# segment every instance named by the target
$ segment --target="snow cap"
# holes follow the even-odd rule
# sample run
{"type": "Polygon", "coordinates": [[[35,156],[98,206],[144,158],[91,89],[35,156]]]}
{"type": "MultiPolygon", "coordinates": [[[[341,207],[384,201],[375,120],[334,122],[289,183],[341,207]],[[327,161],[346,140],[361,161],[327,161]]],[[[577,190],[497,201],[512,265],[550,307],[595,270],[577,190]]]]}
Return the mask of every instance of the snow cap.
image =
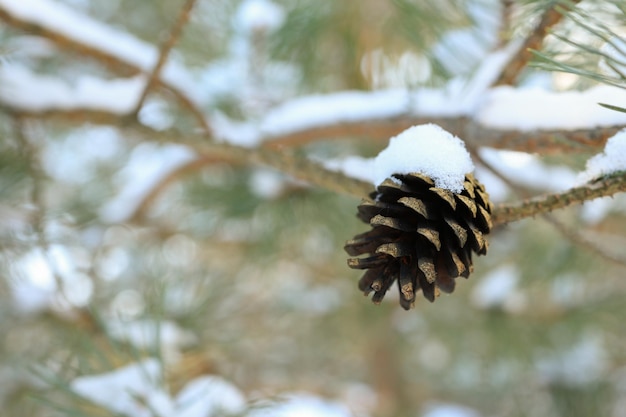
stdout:
{"type": "Polygon", "coordinates": [[[623,129],[607,140],[603,153],[596,155],[588,160],[586,164],[586,170],[579,175],[580,182],[583,183],[619,171],[626,171],[626,129],[623,129]]]}
{"type": "Polygon", "coordinates": [[[375,184],[379,185],[393,174],[400,174],[419,173],[427,176],[434,180],[435,186],[459,193],[463,190],[463,186],[465,174],[472,172],[474,168],[471,158],[462,140],[434,124],[424,124],[409,128],[396,136],[391,138],[389,144],[375,159],[374,164],[375,184]]]}

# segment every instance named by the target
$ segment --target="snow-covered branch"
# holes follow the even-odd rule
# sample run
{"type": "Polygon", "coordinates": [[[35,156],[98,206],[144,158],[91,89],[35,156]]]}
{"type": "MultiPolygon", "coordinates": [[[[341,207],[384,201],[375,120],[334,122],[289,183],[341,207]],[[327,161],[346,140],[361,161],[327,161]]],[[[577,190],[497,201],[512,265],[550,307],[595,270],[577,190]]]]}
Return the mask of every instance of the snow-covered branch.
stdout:
{"type": "MultiPolygon", "coordinates": [[[[137,38],[133,35],[111,27],[76,11],[68,6],[53,0],[22,0],[18,2],[9,0],[0,0],[0,19],[9,25],[52,41],[57,46],[97,60],[120,73],[131,73],[135,76],[130,80],[138,80],[140,74],[150,74],[158,63],[160,52],[158,48],[137,38]]],[[[172,92],[182,106],[192,113],[201,125],[206,125],[205,119],[198,109],[203,97],[199,96],[194,77],[181,63],[170,60],[165,62],[159,73],[158,84],[172,92]]],[[[74,108],[85,107],[91,109],[108,110],[96,96],[92,96],[89,105],[74,103],[70,107],[74,108]]],[[[52,103],[38,103],[34,106],[39,112],[57,110],[52,103]]],[[[12,94],[5,94],[2,100],[6,106],[14,103],[6,102],[6,96],[13,97],[21,95],[12,90],[12,94]]],[[[11,88],[12,80],[4,78],[3,88],[11,88]]],[[[21,108],[28,113],[32,112],[33,107],[21,108]]],[[[141,83],[144,88],[148,80],[144,79],[141,83]]],[[[103,85],[100,91],[106,92],[107,87],[103,85]]],[[[72,101],[73,94],[65,99],[72,101]]],[[[133,106],[141,96],[138,94],[133,106]]],[[[35,100],[39,93],[31,98],[35,100]]],[[[68,107],[58,106],[63,110],[68,107]]],[[[43,94],[46,98],[51,94],[43,94]]]]}
{"type": "Polygon", "coordinates": [[[498,206],[494,211],[492,218],[495,224],[503,224],[546,213],[576,204],[580,204],[598,198],[611,196],[617,193],[626,191],[626,173],[623,172],[616,175],[612,175],[600,180],[578,187],[573,188],[564,192],[544,195],[520,202],[498,206]]]}
{"type": "MultiPolygon", "coordinates": [[[[205,142],[201,136],[183,136],[173,137],[169,132],[157,132],[141,127],[137,130],[148,139],[168,143],[176,140],[195,150],[200,156],[176,173],[174,177],[186,173],[191,169],[199,169],[212,163],[225,161],[240,164],[254,164],[273,168],[315,186],[339,193],[362,198],[375,189],[373,183],[352,177],[338,171],[330,170],[318,162],[281,150],[274,149],[241,147],[223,143],[205,142]]],[[[611,196],[617,193],[626,191],[626,173],[620,172],[592,182],[560,192],[550,193],[520,202],[501,204],[495,207],[492,217],[495,226],[546,213],[576,204],[580,204],[597,198],[611,196]]],[[[145,210],[147,204],[156,197],[152,192],[139,210],[145,210]]],[[[164,186],[173,181],[173,176],[166,176],[164,186]]],[[[159,192],[164,188],[158,185],[155,192],[159,192]]]]}
{"type": "MultiPolygon", "coordinates": [[[[621,103],[626,101],[626,90],[602,85],[582,92],[551,92],[538,89],[488,88],[516,59],[520,44],[513,42],[501,50],[489,55],[471,80],[455,79],[442,89],[387,90],[368,92],[340,92],[331,94],[307,96],[288,101],[270,110],[259,121],[247,123],[244,127],[252,142],[264,142],[269,146],[278,147],[300,145],[308,142],[345,137],[359,137],[384,141],[410,126],[427,122],[435,122],[475,146],[486,146],[545,153],[554,152],[573,152],[603,145],[605,140],[626,124],[626,114],[600,107],[597,103],[621,103]]],[[[198,110],[201,102],[193,76],[178,62],[164,60],[164,55],[154,46],[87,17],[51,0],[26,0],[18,3],[0,0],[0,18],[12,25],[54,41],[60,47],[79,51],[108,65],[112,63],[145,74],[159,67],[160,82],[169,88],[196,118],[205,131],[210,131],[207,117],[198,110]]],[[[136,75],[131,78],[106,80],[87,75],[80,76],[72,83],[37,74],[26,68],[15,65],[4,65],[0,70],[0,101],[4,109],[31,117],[68,117],[72,119],[111,123],[116,119],[106,114],[121,115],[129,114],[141,100],[150,82],[145,75],[136,75]]],[[[240,143],[241,129],[230,129],[234,125],[213,120],[212,125],[221,124],[213,133],[219,139],[240,143]]],[[[546,13],[545,26],[556,24],[556,12],[551,9],[546,13]]]]}
{"type": "MultiPolygon", "coordinates": [[[[436,123],[475,146],[485,146],[540,153],[561,152],[577,152],[602,147],[606,140],[626,124],[626,114],[610,110],[596,103],[620,103],[626,101],[626,90],[607,86],[601,86],[582,92],[566,92],[558,93],[532,89],[524,90],[502,87],[487,92],[480,106],[473,112],[459,104],[461,94],[443,90],[425,89],[409,92],[396,90],[367,92],[344,92],[298,98],[273,109],[258,122],[245,124],[245,128],[253,143],[263,143],[269,147],[301,146],[309,142],[352,137],[382,141],[413,125],[429,122],[436,123]]],[[[66,118],[76,121],[115,123],[119,117],[128,114],[136,103],[144,85],[143,77],[105,81],[85,74],[72,84],[52,77],[34,74],[26,68],[15,65],[0,66],[0,76],[3,86],[0,90],[0,101],[5,109],[24,116],[66,118]]],[[[240,144],[241,130],[231,123],[220,123],[214,120],[216,138],[240,144]]]]}
{"type": "MultiPolygon", "coordinates": [[[[0,107],[19,116],[57,118],[127,125],[149,132],[149,139],[187,144],[203,156],[193,167],[199,167],[215,159],[267,165],[316,185],[341,193],[364,196],[372,189],[370,184],[326,169],[319,164],[284,151],[286,147],[300,146],[312,141],[352,137],[384,141],[411,126],[428,122],[438,124],[476,148],[484,146],[543,153],[580,151],[600,147],[626,123],[626,114],[610,110],[596,103],[626,103],[626,91],[615,87],[600,86],[581,92],[556,92],[530,88],[490,87],[512,67],[521,44],[513,42],[487,57],[470,80],[454,79],[441,89],[421,88],[411,90],[351,91],[301,97],[286,102],[268,111],[256,121],[234,122],[219,114],[213,115],[213,139],[226,143],[208,143],[204,137],[186,133],[164,134],[134,125],[129,117],[142,101],[151,83],[146,74],[158,75],[159,83],[173,91],[208,131],[207,117],[199,112],[200,99],[190,72],[177,62],[165,61],[172,44],[166,44],[161,50],[134,37],[86,17],[52,0],[25,0],[19,3],[0,0],[0,19],[16,27],[52,40],[60,47],[78,51],[103,62],[132,69],[137,75],[131,78],[106,80],[86,75],[79,76],[73,83],[34,73],[24,66],[8,65],[0,67],[0,107]],[[245,143],[248,147],[232,146],[245,143]]],[[[496,223],[503,223],[622,190],[619,180],[617,185],[601,182],[519,205],[500,208],[494,215],[496,223]]],[[[543,39],[545,29],[558,21],[554,11],[549,11],[540,23],[544,28],[530,35],[535,41],[543,39]]],[[[181,14],[181,23],[186,20],[192,2],[188,2],[181,14]]]]}

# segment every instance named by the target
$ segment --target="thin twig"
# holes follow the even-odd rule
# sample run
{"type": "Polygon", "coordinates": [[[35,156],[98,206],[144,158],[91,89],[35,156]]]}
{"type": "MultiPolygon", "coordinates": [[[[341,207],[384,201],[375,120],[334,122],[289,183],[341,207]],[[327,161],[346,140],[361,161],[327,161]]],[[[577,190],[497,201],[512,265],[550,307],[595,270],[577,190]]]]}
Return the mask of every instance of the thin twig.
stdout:
{"type": "MultiPolygon", "coordinates": [[[[545,38],[548,34],[550,29],[562,20],[563,15],[557,6],[553,5],[545,11],[537,25],[529,36],[525,40],[520,51],[507,65],[493,84],[493,86],[508,85],[514,85],[522,72],[528,65],[533,56],[531,50],[539,50],[541,47],[545,38]]],[[[572,6],[580,2],[580,0],[570,0],[572,6]]]]}
{"type": "Polygon", "coordinates": [[[514,0],[501,0],[501,15],[499,31],[498,38],[499,42],[499,47],[503,47],[509,42],[511,33],[513,12],[514,0]]]}
{"type": "Polygon", "coordinates": [[[171,50],[178,40],[182,32],[183,28],[188,21],[190,16],[190,13],[196,1],[197,0],[187,0],[183,6],[175,23],[169,32],[168,37],[161,47],[159,53],[158,59],[151,73],[133,112],[132,113],[136,118],[151,89],[157,82],[160,73],[168,57],[171,50]]]}
{"type": "MultiPolygon", "coordinates": [[[[546,221],[556,228],[558,232],[574,243],[589,250],[606,259],[622,266],[626,266],[626,260],[610,253],[588,239],[579,232],[569,227],[551,214],[544,213],[542,216],[546,221]]],[[[474,159],[484,167],[495,175],[511,189],[513,190],[518,197],[528,198],[529,194],[528,189],[512,181],[499,170],[494,167],[479,154],[476,149],[468,146],[468,149],[474,159]]]]}
{"type": "Polygon", "coordinates": [[[617,193],[626,191],[626,171],[588,184],[570,189],[561,193],[546,194],[512,204],[502,204],[496,207],[492,215],[492,219],[495,225],[503,224],[543,214],[575,204],[580,204],[597,198],[611,196],[617,193]]]}

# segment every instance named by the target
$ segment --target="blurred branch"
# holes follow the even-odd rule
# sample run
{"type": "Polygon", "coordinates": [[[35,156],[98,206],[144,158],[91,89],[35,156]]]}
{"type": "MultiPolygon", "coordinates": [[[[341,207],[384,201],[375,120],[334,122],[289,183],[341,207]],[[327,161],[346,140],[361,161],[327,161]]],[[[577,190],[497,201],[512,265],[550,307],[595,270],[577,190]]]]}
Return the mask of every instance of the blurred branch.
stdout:
{"type": "Polygon", "coordinates": [[[225,158],[215,157],[206,155],[202,155],[195,159],[190,161],[176,168],[163,177],[142,199],[137,205],[133,213],[128,220],[132,222],[137,222],[141,220],[149,208],[163,191],[170,185],[178,181],[185,176],[197,172],[206,166],[225,161],[225,158]]]}
{"type": "MultiPolygon", "coordinates": [[[[58,47],[72,51],[83,57],[90,57],[99,61],[115,72],[127,75],[132,75],[145,72],[146,70],[135,63],[129,61],[104,49],[86,43],[79,39],[75,39],[59,31],[52,27],[47,27],[40,24],[10,13],[10,11],[5,9],[0,6],[0,19],[9,25],[28,33],[45,38],[55,43],[58,47]]],[[[153,81],[160,86],[170,91],[181,105],[191,113],[205,132],[210,133],[211,129],[203,114],[193,101],[182,91],[177,87],[159,77],[153,81]]]]}
{"type": "MultiPolygon", "coordinates": [[[[238,163],[251,163],[269,166],[320,187],[337,192],[362,197],[371,191],[373,185],[326,169],[319,164],[284,150],[315,141],[351,137],[383,141],[409,127],[421,123],[436,123],[476,147],[485,146],[544,153],[580,151],[600,147],[623,126],[573,130],[522,131],[495,129],[480,125],[473,120],[458,114],[447,117],[429,117],[413,115],[386,118],[326,123],[267,138],[262,146],[252,149],[210,142],[210,128],[203,114],[183,92],[163,81],[159,75],[170,51],[188,17],[194,2],[187,0],[178,20],[161,50],[151,76],[138,104],[140,107],[154,82],[172,91],[203,127],[205,134],[201,135],[157,132],[136,123],[128,116],[110,114],[105,111],[76,109],[70,110],[50,109],[42,111],[24,111],[3,107],[7,111],[19,117],[59,118],[110,123],[143,131],[150,140],[187,144],[203,156],[197,161],[173,173],[154,189],[144,204],[148,204],[161,189],[183,173],[220,160],[238,163]]],[[[625,190],[623,177],[613,177],[563,193],[539,197],[517,204],[498,207],[494,213],[494,223],[505,223],[625,190]]],[[[104,63],[136,72],[147,71],[138,65],[96,46],[84,43],[50,27],[12,15],[0,7],[0,19],[18,28],[52,40],[61,47],[79,52],[97,59],[104,63]]],[[[560,21],[562,15],[553,6],[545,13],[536,29],[526,40],[525,49],[502,73],[499,82],[513,82],[530,58],[529,49],[541,43],[549,28],[560,21]]]]}
{"type": "Polygon", "coordinates": [[[425,123],[434,123],[477,147],[483,146],[536,153],[547,154],[581,152],[593,150],[604,146],[607,140],[625,126],[610,126],[571,130],[539,130],[527,131],[496,129],[481,125],[465,117],[434,117],[404,116],[393,118],[348,122],[317,126],[268,138],[266,146],[273,148],[300,146],[313,142],[340,138],[355,137],[365,140],[387,142],[389,138],[412,126],[425,123]]]}
{"type": "MultiPolygon", "coordinates": [[[[513,60],[510,61],[493,84],[493,86],[510,85],[514,85],[517,81],[519,76],[528,65],[533,56],[531,50],[539,50],[545,38],[548,34],[550,29],[561,21],[563,17],[563,13],[557,5],[553,5],[545,11],[536,27],[525,40],[521,48],[519,53],[515,55],[513,60]]],[[[569,7],[575,6],[581,0],[573,0],[568,3],[569,7]]]]}
{"type": "MultiPolygon", "coordinates": [[[[434,123],[476,147],[488,147],[544,154],[570,153],[596,151],[604,145],[608,139],[625,127],[621,125],[597,127],[587,129],[565,130],[541,130],[527,131],[496,129],[481,125],[465,117],[437,117],[404,116],[397,117],[324,124],[265,138],[262,146],[272,150],[303,146],[309,143],[346,138],[358,138],[365,141],[378,142],[383,146],[393,136],[412,126],[427,123],[434,123]]],[[[30,110],[16,109],[0,104],[0,111],[22,117],[55,120],[65,120],[78,123],[84,122],[125,126],[132,121],[127,117],[103,110],[83,109],[62,109],[30,110]]]]}
{"type": "Polygon", "coordinates": [[[621,266],[626,266],[626,258],[615,253],[612,253],[608,250],[599,246],[576,230],[570,227],[552,215],[544,214],[543,218],[560,232],[564,236],[573,243],[594,253],[609,261],[621,266]]]}
{"type": "Polygon", "coordinates": [[[513,16],[513,12],[514,4],[513,0],[500,0],[501,6],[501,11],[500,26],[498,35],[499,41],[499,47],[504,46],[510,39],[510,35],[512,30],[513,16]]]}
{"type": "Polygon", "coordinates": [[[185,25],[189,21],[190,13],[196,1],[197,0],[187,0],[183,6],[176,21],[168,34],[168,38],[163,44],[160,49],[158,59],[149,77],[145,87],[132,114],[136,117],[140,110],[151,88],[157,83],[161,70],[167,59],[171,50],[179,38],[185,25]]]}
{"type": "Polygon", "coordinates": [[[270,167],[316,186],[339,193],[356,196],[365,196],[373,190],[373,185],[368,182],[349,177],[341,173],[328,170],[318,163],[285,150],[281,151],[273,150],[261,147],[251,149],[220,143],[212,143],[205,141],[201,143],[195,141],[188,144],[200,153],[215,158],[223,158],[228,161],[235,162],[256,164],[270,167]]]}

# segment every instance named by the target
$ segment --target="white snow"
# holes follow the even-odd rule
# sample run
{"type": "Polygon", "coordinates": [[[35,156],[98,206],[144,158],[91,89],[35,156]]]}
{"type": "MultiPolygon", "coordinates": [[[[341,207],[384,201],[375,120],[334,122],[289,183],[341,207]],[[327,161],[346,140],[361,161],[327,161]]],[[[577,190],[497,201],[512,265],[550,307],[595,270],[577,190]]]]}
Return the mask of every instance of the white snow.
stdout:
{"type": "Polygon", "coordinates": [[[232,120],[220,112],[215,112],[212,118],[211,123],[212,128],[215,135],[218,140],[224,142],[239,146],[252,148],[256,146],[260,143],[262,138],[257,125],[250,122],[238,122],[232,120]]]}
{"type": "Polygon", "coordinates": [[[157,48],[127,33],[114,29],[110,26],[97,21],[79,12],[56,0],[0,0],[0,6],[11,15],[21,19],[59,33],[67,37],[101,50],[129,62],[138,63],[143,67],[155,64],[157,55],[157,48]]]}
{"type": "Polygon", "coordinates": [[[588,129],[600,126],[622,125],[626,123],[626,114],[602,107],[597,103],[618,104],[626,102],[626,89],[603,85],[594,87],[584,91],[570,91],[560,92],[548,91],[537,88],[515,88],[507,86],[499,87],[488,91],[483,105],[478,108],[475,115],[476,121],[488,127],[500,129],[515,129],[523,131],[530,131],[538,129],[588,129]]]}
{"type": "Polygon", "coordinates": [[[325,95],[312,95],[291,100],[271,110],[263,119],[260,129],[263,135],[272,136],[277,136],[317,126],[372,119],[388,118],[408,114],[410,107],[410,97],[408,92],[404,90],[384,90],[371,92],[348,91],[325,95]]]}
{"type": "Polygon", "coordinates": [[[163,368],[159,361],[153,358],[149,358],[140,362],[131,364],[107,373],[78,377],[71,382],[70,387],[78,395],[114,413],[136,417],[217,417],[226,414],[241,414],[246,408],[246,400],[240,390],[225,380],[217,376],[205,375],[188,382],[175,397],[171,396],[161,380],[163,368]]]}
{"type": "Polygon", "coordinates": [[[83,307],[88,304],[93,293],[93,283],[84,271],[86,265],[81,265],[81,261],[84,256],[82,248],[69,248],[65,246],[54,244],[45,251],[39,248],[35,248],[16,260],[12,267],[12,274],[15,278],[10,284],[14,308],[22,314],[35,314],[48,310],[64,312],[75,306],[83,307]]]}
{"type": "Polygon", "coordinates": [[[427,411],[421,417],[479,417],[480,415],[477,411],[467,407],[455,404],[443,403],[438,404],[434,404],[427,406],[427,411]]]}
{"type": "Polygon", "coordinates": [[[520,273],[518,269],[512,265],[502,265],[489,273],[482,278],[473,289],[471,296],[471,300],[474,305],[479,308],[485,309],[497,307],[502,307],[509,311],[514,311],[523,306],[523,297],[517,288],[520,277],[520,273]]]}
{"type": "MultiPolygon", "coordinates": [[[[80,43],[101,51],[148,72],[152,70],[158,59],[158,48],[132,35],[91,18],[56,0],[0,0],[0,7],[9,14],[17,18],[42,27],[67,37],[80,43]]],[[[162,77],[168,84],[184,92],[190,99],[198,101],[202,98],[196,94],[197,90],[196,83],[188,71],[181,65],[170,60],[164,66],[161,73],[162,77]]]]}
{"type": "Polygon", "coordinates": [[[515,88],[506,86],[488,89],[504,63],[516,52],[519,45],[511,43],[508,47],[487,56],[472,78],[468,79],[459,78],[451,80],[446,87],[440,89],[420,88],[412,90],[390,89],[367,92],[359,91],[347,91],[321,95],[306,96],[287,101],[266,113],[260,123],[260,134],[271,138],[313,128],[344,123],[364,122],[405,116],[418,117],[451,117],[470,116],[477,122],[489,128],[527,131],[552,129],[569,130],[626,124],[626,114],[602,107],[598,103],[618,104],[626,102],[626,89],[602,85],[583,91],[567,91],[563,92],[549,91],[537,87],[515,88]]]}
{"type": "Polygon", "coordinates": [[[220,377],[212,375],[204,375],[188,382],[175,397],[170,394],[162,381],[163,367],[159,361],[153,358],[148,358],[142,361],[102,374],[78,377],[70,383],[71,389],[80,396],[114,413],[136,417],[216,417],[226,415],[244,415],[252,417],[349,417],[353,415],[346,406],[338,402],[328,400],[306,393],[290,393],[280,396],[281,400],[276,401],[262,400],[259,407],[251,409],[245,414],[248,407],[246,397],[237,387],[220,377]]]}
{"type": "Polygon", "coordinates": [[[603,176],[620,171],[626,171],[626,129],[624,129],[608,139],[603,152],[589,159],[586,164],[586,170],[580,174],[579,179],[580,183],[584,183],[603,176]]]}
{"type": "Polygon", "coordinates": [[[267,0],[244,0],[239,7],[236,14],[234,23],[236,28],[245,33],[261,31],[265,31],[272,32],[279,28],[283,23],[285,19],[285,13],[282,7],[271,1],[267,0]]]}
{"type": "Polygon", "coordinates": [[[465,174],[472,172],[474,168],[470,156],[461,140],[433,123],[411,127],[398,135],[390,139],[389,145],[375,158],[374,167],[375,185],[380,184],[393,174],[421,173],[433,179],[437,187],[446,189],[458,193],[462,191],[465,174]]]}
{"type": "Polygon", "coordinates": [[[71,84],[56,76],[41,75],[35,74],[22,65],[11,63],[0,66],[0,101],[18,109],[29,111],[42,111],[54,109],[63,109],[68,110],[77,109],[100,110],[120,114],[125,114],[132,110],[138,99],[145,83],[145,78],[141,76],[123,79],[104,80],[88,75],[82,75],[75,79],[71,84]]]}
{"type": "Polygon", "coordinates": [[[497,204],[505,201],[509,195],[510,190],[508,185],[498,176],[491,171],[485,168],[481,165],[477,165],[475,171],[475,176],[485,187],[488,192],[490,200],[495,204],[497,204]]]}
{"type": "Polygon", "coordinates": [[[519,50],[521,46],[521,40],[511,42],[504,47],[484,56],[480,64],[471,77],[467,80],[461,77],[454,79],[449,82],[448,89],[455,92],[453,101],[463,115],[470,115],[482,107],[485,95],[504,67],[519,50]]]}
{"type": "Polygon", "coordinates": [[[341,159],[326,159],[318,161],[327,169],[335,171],[341,172],[350,177],[373,183],[375,183],[374,170],[374,158],[366,158],[359,156],[349,156],[341,159]]]}
{"type": "Polygon", "coordinates": [[[137,363],[131,364],[107,373],[89,376],[82,376],[73,380],[70,384],[71,389],[80,396],[113,412],[123,415],[131,415],[135,417],[154,417],[151,409],[158,410],[158,417],[173,415],[173,406],[168,394],[161,387],[160,379],[163,371],[160,363],[155,358],[149,358],[137,363]]]}
{"type": "Polygon", "coordinates": [[[367,92],[363,91],[346,91],[329,94],[306,96],[287,101],[269,111],[260,122],[260,132],[262,136],[279,136],[319,126],[383,119],[405,116],[432,117],[455,117],[472,115],[483,101],[486,90],[499,73],[502,67],[519,48],[519,43],[511,43],[504,48],[484,57],[483,62],[469,79],[459,77],[450,81],[444,88],[438,89],[429,88],[405,89],[386,89],[367,92]]]}
{"type": "Polygon", "coordinates": [[[498,33],[501,23],[501,3],[492,1],[470,1],[465,3],[466,11],[473,23],[471,26],[445,32],[432,49],[432,53],[442,64],[449,73],[462,76],[479,63],[495,46],[498,41],[498,33]]]}
{"type": "Polygon", "coordinates": [[[484,147],[479,149],[480,156],[497,170],[502,175],[517,184],[538,189],[549,191],[563,191],[575,185],[577,173],[568,167],[559,165],[548,165],[542,162],[538,156],[529,153],[505,150],[500,150],[484,147]]]}
{"type": "Polygon", "coordinates": [[[186,384],[176,397],[176,406],[177,412],[173,417],[217,417],[227,415],[241,415],[246,407],[246,399],[239,389],[224,379],[213,375],[206,375],[197,378],[186,384]]]}

